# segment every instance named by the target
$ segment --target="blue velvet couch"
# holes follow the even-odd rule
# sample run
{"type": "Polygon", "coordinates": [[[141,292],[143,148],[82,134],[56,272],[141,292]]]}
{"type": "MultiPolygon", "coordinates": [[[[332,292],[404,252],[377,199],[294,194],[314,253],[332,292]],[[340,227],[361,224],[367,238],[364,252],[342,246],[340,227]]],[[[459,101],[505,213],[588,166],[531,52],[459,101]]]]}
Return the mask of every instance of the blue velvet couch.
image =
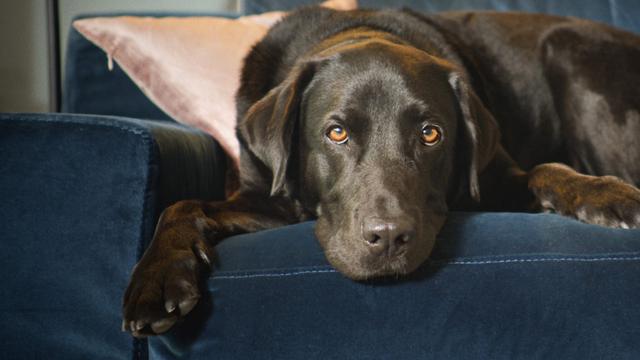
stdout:
{"type": "MultiPolygon", "coordinates": [[[[313,222],[230,238],[219,246],[219,267],[209,280],[203,300],[188,319],[163,336],[140,341],[121,331],[120,300],[132,269],[150,239],[158,215],[167,204],[185,198],[222,199],[225,161],[220,147],[205,134],[174,123],[144,97],[117,66],[112,73],[106,69],[104,54],[71,30],[67,59],[63,114],[0,114],[0,247],[1,267],[0,322],[0,359],[169,359],[178,358],[201,359],[531,359],[640,359],[640,230],[610,230],[550,214],[453,213],[441,234],[433,257],[412,276],[396,281],[357,283],[346,279],[328,265],[312,234],[313,222]]],[[[633,0],[583,1],[436,0],[393,2],[393,6],[408,5],[428,12],[455,8],[512,9],[575,15],[603,21],[640,32],[640,8],[633,0]]],[[[259,0],[242,2],[246,13],[289,8],[300,1],[259,0]]],[[[384,6],[382,1],[360,0],[363,6],[384,6]]]]}

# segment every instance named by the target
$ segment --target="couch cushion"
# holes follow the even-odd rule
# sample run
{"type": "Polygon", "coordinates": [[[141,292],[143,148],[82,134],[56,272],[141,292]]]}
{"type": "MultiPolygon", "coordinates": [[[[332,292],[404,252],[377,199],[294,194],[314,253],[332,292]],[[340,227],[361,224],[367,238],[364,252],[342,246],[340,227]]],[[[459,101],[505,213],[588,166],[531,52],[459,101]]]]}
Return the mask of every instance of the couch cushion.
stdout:
{"type": "Polygon", "coordinates": [[[195,358],[237,359],[242,358],[312,359],[431,358],[451,359],[576,358],[638,358],[640,354],[640,281],[640,231],[607,229],[548,214],[475,213],[454,213],[440,235],[433,258],[408,279],[357,283],[345,278],[328,265],[313,235],[313,222],[228,239],[218,246],[219,268],[209,281],[207,295],[192,317],[166,335],[151,340],[150,357],[154,359],[195,358]]]}

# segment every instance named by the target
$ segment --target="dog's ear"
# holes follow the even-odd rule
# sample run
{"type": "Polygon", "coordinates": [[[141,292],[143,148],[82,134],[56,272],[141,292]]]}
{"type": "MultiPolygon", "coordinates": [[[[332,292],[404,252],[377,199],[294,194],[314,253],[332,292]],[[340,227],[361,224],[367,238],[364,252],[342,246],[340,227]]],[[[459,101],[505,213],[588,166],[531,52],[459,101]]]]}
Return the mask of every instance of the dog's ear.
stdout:
{"type": "Polygon", "coordinates": [[[462,128],[464,135],[464,139],[470,152],[467,156],[470,162],[469,173],[469,190],[472,197],[475,201],[480,201],[480,193],[478,176],[493,158],[497,149],[500,138],[499,128],[493,116],[485,107],[482,102],[459,73],[454,72],[449,75],[449,81],[458,100],[463,121],[462,128]]]}
{"type": "Polygon", "coordinates": [[[318,61],[308,61],[295,67],[281,84],[271,90],[265,96],[250,107],[245,116],[238,125],[238,132],[246,144],[249,151],[263,163],[272,172],[271,196],[285,190],[287,169],[289,165],[289,159],[292,149],[292,143],[300,112],[300,105],[303,92],[312,79],[319,63],[318,61]]]}

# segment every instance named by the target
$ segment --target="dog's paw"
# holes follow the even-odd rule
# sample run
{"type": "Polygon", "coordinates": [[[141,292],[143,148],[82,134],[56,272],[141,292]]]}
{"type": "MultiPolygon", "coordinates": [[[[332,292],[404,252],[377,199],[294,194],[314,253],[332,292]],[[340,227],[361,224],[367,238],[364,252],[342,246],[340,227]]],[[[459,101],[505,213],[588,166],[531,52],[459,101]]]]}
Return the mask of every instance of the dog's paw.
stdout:
{"type": "Polygon", "coordinates": [[[568,216],[572,216],[581,221],[592,224],[616,228],[640,228],[640,190],[616,177],[610,176],[599,177],[582,175],[565,166],[557,164],[546,164],[538,167],[532,171],[529,184],[531,189],[538,199],[543,210],[555,212],[568,216]]]}
{"type": "Polygon", "coordinates": [[[574,216],[581,221],[588,223],[617,228],[640,228],[640,190],[629,184],[615,177],[607,176],[603,177],[595,177],[586,179],[581,186],[584,195],[574,201],[574,216]]]}
{"type": "Polygon", "coordinates": [[[123,300],[123,319],[122,330],[130,332],[133,336],[142,337],[164,333],[194,308],[201,297],[200,288],[201,281],[208,274],[210,267],[210,261],[205,249],[195,246],[190,249],[150,249],[135,268],[123,300]]]}

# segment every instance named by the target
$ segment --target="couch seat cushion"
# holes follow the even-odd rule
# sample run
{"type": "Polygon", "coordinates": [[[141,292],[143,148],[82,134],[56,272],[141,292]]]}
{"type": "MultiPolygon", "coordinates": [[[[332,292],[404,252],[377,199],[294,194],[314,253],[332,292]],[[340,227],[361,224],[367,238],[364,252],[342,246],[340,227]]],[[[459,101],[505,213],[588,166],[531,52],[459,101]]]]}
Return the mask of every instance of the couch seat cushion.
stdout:
{"type": "Polygon", "coordinates": [[[218,359],[258,358],[297,359],[444,358],[495,359],[534,358],[636,358],[640,355],[640,283],[640,231],[607,229],[548,214],[478,213],[453,213],[443,230],[432,258],[409,278],[357,283],[345,278],[328,265],[313,235],[313,222],[230,238],[218,246],[219,267],[208,282],[208,292],[192,316],[169,333],[151,340],[150,356],[154,359],[214,357],[218,359]]]}

